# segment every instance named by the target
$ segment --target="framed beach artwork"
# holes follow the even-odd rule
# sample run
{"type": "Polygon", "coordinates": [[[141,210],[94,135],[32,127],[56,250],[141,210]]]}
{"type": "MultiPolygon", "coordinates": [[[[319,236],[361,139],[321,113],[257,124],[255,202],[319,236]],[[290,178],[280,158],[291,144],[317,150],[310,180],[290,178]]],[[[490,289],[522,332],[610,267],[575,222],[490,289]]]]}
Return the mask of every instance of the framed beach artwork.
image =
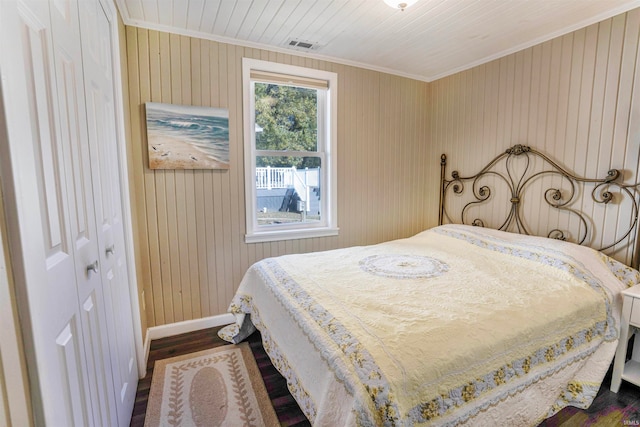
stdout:
{"type": "Polygon", "coordinates": [[[154,169],[229,169],[229,116],[228,109],[177,105],[157,103],[146,103],[146,119],[149,157],[149,168],[154,169]]]}

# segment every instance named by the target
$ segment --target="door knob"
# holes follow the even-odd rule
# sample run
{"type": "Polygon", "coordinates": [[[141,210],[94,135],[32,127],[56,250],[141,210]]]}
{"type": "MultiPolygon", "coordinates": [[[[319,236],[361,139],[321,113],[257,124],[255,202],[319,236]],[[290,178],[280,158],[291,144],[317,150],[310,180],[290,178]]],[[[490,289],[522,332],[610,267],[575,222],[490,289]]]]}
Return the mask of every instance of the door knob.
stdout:
{"type": "Polygon", "coordinates": [[[94,273],[98,273],[98,259],[91,264],[87,265],[86,270],[87,274],[90,274],[90,271],[93,271],[94,273]]]}

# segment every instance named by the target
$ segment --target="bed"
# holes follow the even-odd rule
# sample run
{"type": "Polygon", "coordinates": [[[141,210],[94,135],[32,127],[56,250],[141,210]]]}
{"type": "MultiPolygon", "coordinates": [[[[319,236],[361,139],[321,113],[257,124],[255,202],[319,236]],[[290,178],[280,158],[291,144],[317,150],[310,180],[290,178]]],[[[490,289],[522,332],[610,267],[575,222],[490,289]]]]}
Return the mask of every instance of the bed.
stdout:
{"type": "Polygon", "coordinates": [[[577,178],[531,147],[513,146],[477,174],[465,178],[455,171],[449,180],[445,172],[446,159],[443,154],[440,206],[440,225],[408,238],[367,246],[345,248],[309,254],[295,254],[261,260],[248,269],[229,307],[237,322],[222,329],[219,336],[231,342],[241,342],[257,328],[273,364],[286,379],[291,393],[313,425],[398,425],[535,425],[568,405],[587,408],[595,396],[614,356],[618,339],[622,289],[640,283],[640,272],[598,250],[566,241],[576,235],[582,242],[594,240],[587,226],[591,223],[569,199],[587,193],[575,185],[591,184],[593,202],[607,204],[617,193],[634,198],[632,213],[627,225],[606,248],[633,245],[638,212],[634,185],[617,184],[619,175],[612,170],[602,180],[577,178]],[[542,178],[543,197],[552,209],[579,216],[575,233],[552,227],[545,237],[532,236],[521,209],[523,189],[538,187],[542,178]],[[509,187],[507,218],[494,228],[484,227],[486,220],[466,218],[475,208],[491,201],[495,180],[509,187]],[[529,171],[532,155],[553,166],[549,173],[529,171]],[[454,224],[448,208],[457,204],[462,212],[460,223],[454,224]],[[470,188],[472,201],[447,200],[462,193],[470,188]],[[545,189],[546,174],[558,185],[545,189]],[[524,159],[524,166],[514,167],[514,158],[524,159]],[[504,176],[494,168],[504,160],[504,176]]]}

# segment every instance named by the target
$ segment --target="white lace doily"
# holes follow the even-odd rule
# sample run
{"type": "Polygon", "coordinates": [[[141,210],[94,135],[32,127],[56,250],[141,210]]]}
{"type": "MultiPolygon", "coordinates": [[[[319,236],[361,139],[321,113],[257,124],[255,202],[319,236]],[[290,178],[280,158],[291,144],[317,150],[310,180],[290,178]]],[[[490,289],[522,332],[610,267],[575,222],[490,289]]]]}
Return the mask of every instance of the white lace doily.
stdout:
{"type": "Polygon", "coordinates": [[[360,267],[365,271],[372,274],[380,276],[402,279],[429,278],[438,276],[448,271],[448,264],[430,257],[414,255],[373,255],[360,260],[360,267]]]}

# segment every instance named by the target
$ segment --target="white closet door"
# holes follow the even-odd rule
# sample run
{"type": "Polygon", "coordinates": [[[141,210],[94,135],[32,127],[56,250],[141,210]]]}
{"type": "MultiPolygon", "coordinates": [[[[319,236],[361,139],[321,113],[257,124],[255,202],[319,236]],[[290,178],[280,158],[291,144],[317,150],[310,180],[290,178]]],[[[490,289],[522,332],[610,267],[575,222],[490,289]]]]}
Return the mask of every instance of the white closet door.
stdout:
{"type": "Polygon", "coordinates": [[[108,323],[109,339],[119,425],[128,425],[134,404],[138,375],[134,339],[127,263],[126,258],[121,196],[119,181],[120,174],[118,155],[117,123],[115,113],[112,47],[114,23],[110,20],[114,19],[98,0],[80,2],[81,31],[88,123],[97,229],[108,323]]]}
{"type": "Polygon", "coordinates": [[[48,396],[35,394],[36,423],[51,420],[51,425],[86,425],[90,416],[86,410],[85,397],[88,385],[81,356],[83,352],[72,245],[68,233],[69,223],[65,215],[66,193],[64,172],[56,160],[63,156],[54,124],[56,91],[50,76],[55,73],[50,54],[49,8],[30,8],[28,4],[12,2],[3,2],[0,43],[2,82],[7,125],[8,140],[2,154],[3,185],[9,199],[7,217],[10,232],[13,259],[20,263],[15,270],[18,283],[40,283],[31,289],[18,289],[22,307],[28,302],[31,321],[30,339],[26,343],[31,366],[37,364],[37,382],[31,382],[35,390],[49,390],[48,396]]]}
{"type": "Polygon", "coordinates": [[[137,379],[132,316],[122,217],[111,44],[113,6],[107,14],[98,0],[0,0],[0,72],[3,98],[7,113],[8,141],[1,141],[0,170],[6,190],[11,247],[16,259],[16,274],[28,352],[37,424],[56,426],[127,426],[129,422],[135,397],[137,379]]]}
{"type": "Polygon", "coordinates": [[[114,425],[116,414],[107,329],[107,319],[109,315],[106,309],[101,272],[105,267],[101,261],[99,246],[101,242],[96,222],[97,213],[94,209],[93,176],[90,154],[90,140],[87,131],[87,120],[78,5],[76,0],[60,0],[51,3],[51,19],[59,110],[62,147],[65,152],[64,165],[67,177],[68,199],[70,230],[76,264],[77,289],[81,315],[82,332],[87,362],[90,404],[95,425],[108,426],[114,425]]]}
{"type": "Polygon", "coordinates": [[[21,264],[17,271],[23,278],[30,319],[24,325],[29,326],[37,376],[34,386],[38,422],[54,426],[70,426],[113,425],[114,416],[113,393],[106,337],[106,325],[100,275],[88,269],[98,258],[98,242],[95,230],[91,178],[84,159],[88,153],[81,56],[77,45],[78,29],[77,5],[61,0],[55,2],[29,1],[8,2],[3,0],[2,39],[12,43],[3,43],[2,76],[8,119],[10,160],[16,216],[9,220],[19,228],[19,236],[14,236],[13,247],[20,246],[21,264]]]}

